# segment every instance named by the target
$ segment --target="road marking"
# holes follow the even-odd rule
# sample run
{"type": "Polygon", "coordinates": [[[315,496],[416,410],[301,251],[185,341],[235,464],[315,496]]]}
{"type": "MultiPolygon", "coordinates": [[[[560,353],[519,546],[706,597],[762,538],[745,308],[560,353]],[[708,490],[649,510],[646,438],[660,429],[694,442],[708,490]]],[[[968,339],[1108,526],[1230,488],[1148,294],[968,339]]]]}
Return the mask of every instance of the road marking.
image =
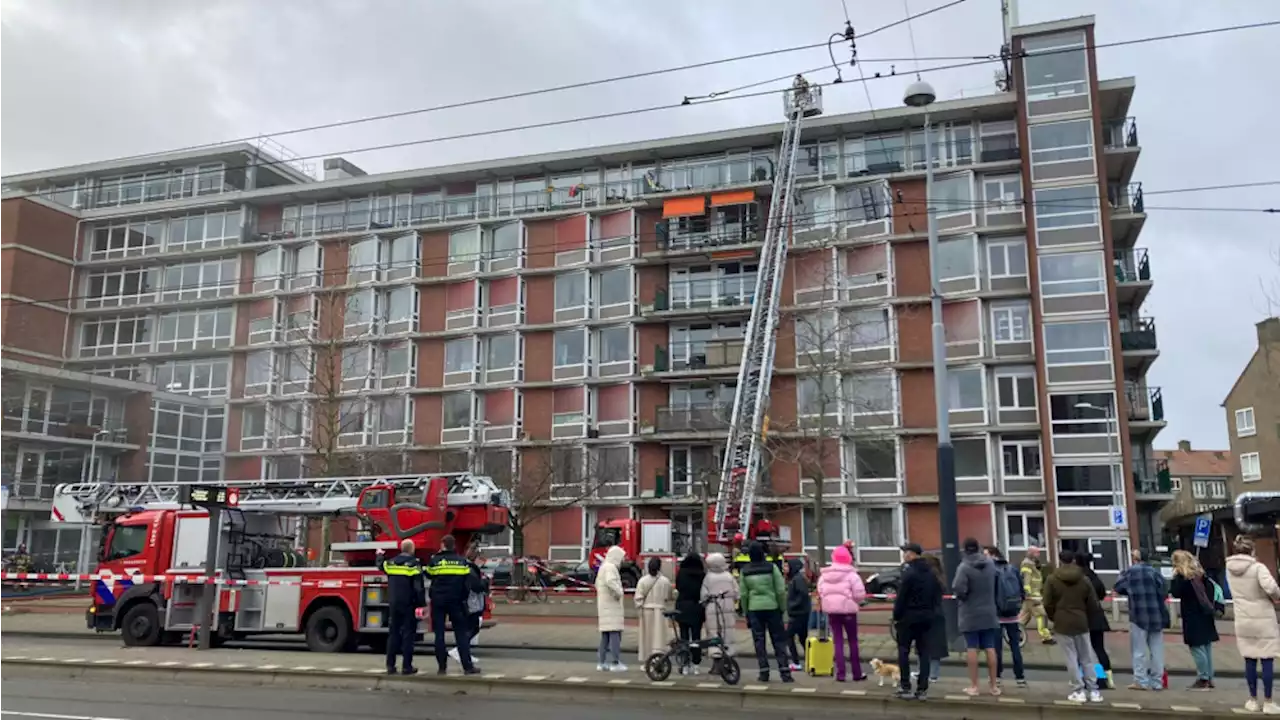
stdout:
{"type": "Polygon", "coordinates": [[[764,685],[747,685],[743,687],[743,691],[764,691],[768,690],[768,686],[764,685]]]}
{"type": "Polygon", "coordinates": [[[213,667],[214,663],[208,662],[200,662],[196,663],[190,663],[187,667],[194,668],[204,668],[213,667]]]}
{"type": "Polygon", "coordinates": [[[103,665],[110,664],[115,664],[119,662],[117,659],[111,658],[102,659],[94,660],[93,664],[103,665]]]}
{"type": "Polygon", "coordinates": [[[669,687],[674,686],[675,683],[672,681],[651,681],[651,686],[665,687],[669,687]]]}
{"type": "Polygon", "coordinates": [[[224,669],[242,669],[248,666],[244,664],[233,663],[231,664],[227,664],[220,666],[224,669]]]}
{"type": "Polygon", "coordinates": [[[843,690],[840,695],[849,696],[865,696],[868,692],[864,690],[843,690]]]}
{"type": "Polygon", "coordinates": [[[167,661],[165,662],[161,662],[156,664],[157,666],[162,667],[172,667],[177,666],[182,664],[176,661],[167,661]]]}
{"type": "Polygon", "coordinates": [[[278,669],[281,667],[278,665],[264,665],[256,667],[259,670],[273,670],[278,669]]]}
{"type": "Polygon", "coordinates": [[[491,680],[496,680],[505,678],[507,674],[501,673],[496,673],[492,674],[486,673],[482,676],[486,679],[491,680]]]}
{"type": "Polygon", "coordinates": [[[612,679],[608,681],[608,684],[613,685],[627,685],[633,682],[629,679],[612,679]]]}
{"type": "Polygon", "coordinates": [[[720,683],[708,682],[697,683],[697,687],[702,688],[716,688],[720,687],[720,683]]]}
{"type": "Polygon", "coordinates": [[[588,678],[585,677],[575,676],[564,678],[564,682],[569,683],[584,683],[588,681],[588,678]]]}
{"type": "Polygon", "coordinates": [[[136,666],[149,664],[149,661],[145,660],[132,660],[124,663],[125,665],[132,666],[136,666]]]}
{"type": "Polygon", "coordinates": [[[65,659],[61,661],[64,663],[70,664],[79,663],[83,663],[86,661],[82,658],[72,658],[70,659],[65,659]]]}
{"type": "Polygon", "coordinates": [[[966,701],[970,699],[970,696],[966,695],[955,695],[947,694],[949,695],[944,695],[944,699],[949,700],[957,700],[966,701]]]}
{"type": "Polygon", "coordinates": [[[334,667],[328,669],[329,672],[334,673],[344,673],[351,672],[351,668],[341,667],[334,667]]]}
{"type": "Polygon", "coordinates": [[[317,669],[313,666],[298,666],[291,669],[297,671],[311,671],[317,669]]]}
{"type": "Polygon", "coordinates": [[[10,656],[2,659],[7,660],[14,661],[23,660],[27,659],[26,656],[10,656]]]}
{"type": "Polygon", "coordinates": [[[13,711],[9,710],[0,710],[0,715],[8,715],[37,718],[43,718],[49,720],[121,720],[121,719],[98,716],[82,716],[58,714],[13,711]]]}
{"type": "Polygon", "coordinates": [[[375,668],[371,668],[364,671],[367,674],[385,674],[387,671],[375,668]]]}
{"type": "Polygon", "coordinates": [[[1022,698],[1002,697],[997,697],[998,702],[1008,703],[1015,704],[1025,704],[1026,700],[1022,698]]]}
{"type": "Polygon", "coordinates": [[[1171,710],[1175,712],[1188,712],[1197,713],[1202,712],[1201,708],[1194,706],[1186,706],[1172,705],[1171,710]]]}
{"type": "Polygon", "coordinates": [[[803,687],[791,688],[792,693],[803,694],[816,693],[818,688],[803,687]]]}
{"type": "Polygon", "coordinates": [[[548,676],[544,675],[529,675],[521,678],[526,681],[532,681],[536,682],[539,681],[546,680],[548,676]]]}
{"type": "Polygon", "coordinates": [[[1142,710],[1141,705],[1136,703],[1116,702],[1112,702],[1111,705],[1116,708],[1134,710],[1142,710]]]}
{"type": "Polygon", "coordinates": [[[56,659],[52,657],[40,657],[33,660],[39,662],[50,662],[56,659]]]}
{"type": "Polygon", "coordinates": [[[1081,706],[1085,703],[1076,701],[1066,700],[1054,700],[1054,704],[1057,705],[1075,707],[1081,706]]]}

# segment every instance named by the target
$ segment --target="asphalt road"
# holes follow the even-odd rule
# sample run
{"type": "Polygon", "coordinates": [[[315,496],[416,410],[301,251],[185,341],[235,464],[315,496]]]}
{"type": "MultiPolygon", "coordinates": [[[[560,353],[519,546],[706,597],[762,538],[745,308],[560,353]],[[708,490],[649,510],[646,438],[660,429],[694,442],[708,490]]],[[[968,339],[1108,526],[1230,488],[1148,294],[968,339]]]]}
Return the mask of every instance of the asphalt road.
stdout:
{"type": "MultiPolygon", "coordinates": [[[[47,682],[24,679],[0,682],[0,715],[7,720],[218,720],[233,717],[257,720],[321,720],[329,718],[376,718],[382,720],[480,720],[485,718],[518,717],[522,720],[651,720],[655,713],[653,708],[596,705],[570,702],[552,703],[541,697],[536,703],[454,695],[410,695],[387,692],[362,693],[274,688],[187,687],[131,683],[126,690],[113,683],[83,682],[47,682]]],[[[657,713],[670,720],[705,720],[708,711],[663,709],[657,713]]],[[[733,711],[738,720],[786,720],[786,714],[733,711]]],[[[804,717],[847,717],[847,713],[815,715],[807,710],[804,717]]]]}

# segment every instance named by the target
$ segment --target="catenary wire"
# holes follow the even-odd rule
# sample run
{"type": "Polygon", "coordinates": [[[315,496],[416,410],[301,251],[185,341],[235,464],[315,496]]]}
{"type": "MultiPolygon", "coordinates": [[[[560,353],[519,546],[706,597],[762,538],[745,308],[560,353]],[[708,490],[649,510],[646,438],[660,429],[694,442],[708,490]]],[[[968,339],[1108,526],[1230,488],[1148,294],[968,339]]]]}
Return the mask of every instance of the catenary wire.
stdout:
{"type": "MultiPolygon", "coordinates": [[[[504,134],[649,113],[711,103],[775,95],[790,90],[784,88],[740,95],[710,97],[690,103],[678,102],[530,124],[370,146],[351,148],[295,157],[285,160],[276,160],[229,166],[224,169],[246,169],[250,167],[269,167],[339,155],[349,155],[504,134]]],[[[1278,20],[1145,37],[1094,45],[1093,49],[1101,49],[1260,28],[1280,25],[1278,20]]],[[[1001,57],[988,55],[972,61],[921,68],[920,73],[959,69],[1002,61],[1001,57]]],[[[1080,47],[1038,52],[1037,56],[1080,51],[1080,47]]],[[[42,194],[35,192],[10,194],[7,199],[17,199],[42,194]]],[[[849,82],[866,82],[898,76],[878,74],[863,80],[849,82]]]]}

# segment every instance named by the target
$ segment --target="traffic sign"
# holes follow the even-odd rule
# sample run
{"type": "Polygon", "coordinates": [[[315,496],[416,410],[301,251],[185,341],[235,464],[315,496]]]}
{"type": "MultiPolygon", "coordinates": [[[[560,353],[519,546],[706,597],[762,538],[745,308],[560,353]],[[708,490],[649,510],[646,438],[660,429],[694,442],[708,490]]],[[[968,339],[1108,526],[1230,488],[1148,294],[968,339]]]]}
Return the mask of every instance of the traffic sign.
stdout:
{"type": "Polygon", "coordinates": [[[1111,526],[1115,529],[1123,529],[1127,527],[1125,507],[1120,506],[1113,506],[1111,509],[1111,526]]]}
{"type": "Polygon", "coordinates": [[[182,488],[180,496],[180,500],[186,504],[207,508],[216,507],[235,507],[238,503],[239,488],[231,488],[215,486],[195,485],[189,485],[182,488]]]}
{"type": "Polygon", "coordinates": [[[1201,515],[1196,518],[1194,533],[1194,546],[1203,548],[1208,546],[1212,523],[1211,516],[1207,515],[1201,515]]]}

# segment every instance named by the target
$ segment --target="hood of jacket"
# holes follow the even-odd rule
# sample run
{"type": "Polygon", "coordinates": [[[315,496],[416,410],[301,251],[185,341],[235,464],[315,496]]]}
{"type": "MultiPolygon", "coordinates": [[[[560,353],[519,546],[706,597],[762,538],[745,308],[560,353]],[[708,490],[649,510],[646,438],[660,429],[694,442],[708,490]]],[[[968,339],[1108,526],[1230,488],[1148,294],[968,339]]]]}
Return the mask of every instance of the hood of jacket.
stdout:
{"type": "Polygon", "coordinates": [[[1253,555],[1238,554],[1230,556],[1226,559],[1225,564],[1227,571],[1234,576],[1241,577],[1245,575],[1258,561],[1253,555]]]}
{"type": "Polygon", "coordinates": [[[704,562],[700,556],[690,554],[684,557],[681,561],[679,566],[681,570],[695,570],[702,571],[704,568],[704,562]]]}
{"type": "Polygon", "coordinates": [[[791,558],[787,560],[787,566],[790,573],[788,577],[793,577],[799,574],[803,574],[804,568],[804,561],[797,558],[791,558]]]}
{"type": "Polygon", "coordinates": [[[727,571],[728,566],[727,561],[724,555],[720,553],[711,553],[706,557],[706,561],[708,572],[713,573],[722,573],[727,571]]]}
{"type": "Polygon", "coordinates": [[[1054,576],[1066,585],[1074,585],[1080,582],[1084,577],[1084,570],[1078,566],[1073,564],[1069,564],[1060,567],[1054,571],[1054,576]]]}
{"type": "Polygon", "coordinates": [[[856,576],[857,572],[852,565],[835,564],[822,568],[820,576],[833,580],[840,580],[852,574],[856,576]]]}
{"type": "Polygon", "coordinates": [[[968,554],[963,558],[963,563],[972,567],[978,570],[982,570],[991,564],[991,559],[979,551],[978,553],[968,554]]]}
{"type": "Polygon", "coordinates": [[[625,559],[626,555],[624,549],[616,545],[609,548],[605,556],[604,563],[619,567],[625,559]]]}

